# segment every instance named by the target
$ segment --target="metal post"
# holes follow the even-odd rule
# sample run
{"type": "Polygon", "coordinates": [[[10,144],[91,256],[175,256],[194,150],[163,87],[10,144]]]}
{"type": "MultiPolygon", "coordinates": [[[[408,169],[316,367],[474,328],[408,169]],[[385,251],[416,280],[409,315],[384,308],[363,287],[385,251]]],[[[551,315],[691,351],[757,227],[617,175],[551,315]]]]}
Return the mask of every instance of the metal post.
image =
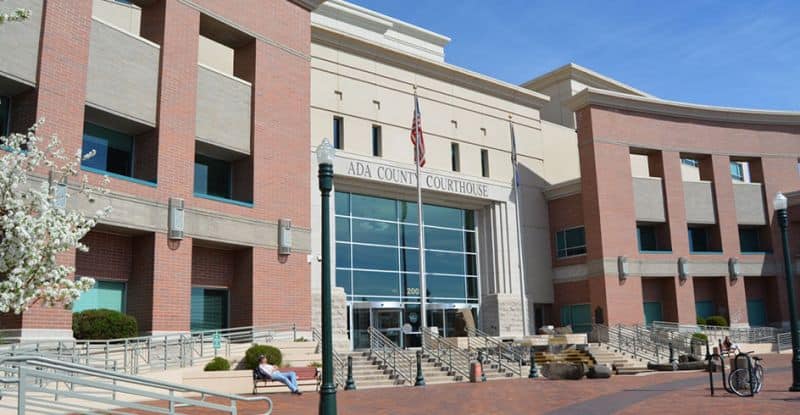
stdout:
{"type": "Polygon", "coordinates": [[[330,196],[333,186],[333,148],[325,139],[317,151],[317,156],[320,161],[318,175],[321,194],[321,218],[322,222],[321,247],[322,266],[321,279],[321,306],[322,316],[321,320],[322,350],[322,383],[320,390],[319,415],[337,415],[336,390],[333,373],[332,311],[331,278],[331,244],[330,221],[330,196]]]}
{"type": "Polygon", "coordinates": [[[417,371],[416,378],[414,386],[426,386],[422,370],[422,366],[421,362],[422,358],[421,354],[422,355],[421,351],[417,350],[416,355],[416,361],[417,371]]]}
{"type": "Polygon", "coordinates": [[[530,368],[528,376],[529,379],[534,379],[539,377],[535,361],[535,353],[534,346],[530,346],[530,368]]]}
{"type": "Polygon", "coordinates": [[[714,392],[713,371],[713,357],[710,352],[710,346],[708,340],[706,340],[706,352],[707,350],[706,356],[707,366],[711,396],[714,396],[714,392]]]}
{"type": "Polygon", "coordinates": [[[675,369],[676,371],[676,363],[674,355],[674,350],[672,342],[669,342],[668,347],[669,345],[669,362],[672,366],[674,371],[675,369]]]}
{"type": "Polygon", "coordinates": [[[750,392],[748,396],[753,397],[755,393],[754,389],[755,385],[755,377],[753,371],[751,358],[747,355],[747,370],[749,382],[749,388],[750,392]]]}
{"type": "Polygon", "coordinates": [[[786,281],[788,301],[792,346],[792,383],[788,391],[800,392],[800,329],[798,326],[798,318],[796,304],[794,284],[794,275],[789,248],[788,227],[789,226],[787,209],[778,209],[777,214],[781,232],[784,263],[784,270],[786,281]]]}
{"type": "Polygon", "coordinates": [[[356,390],[356,385],[354,381],[353,376],[352,369],[353,371],[352,362],[352,356],[348,356],[347,359],[347,377],[346,382],[344,388],[344,390],[356,390]]]}

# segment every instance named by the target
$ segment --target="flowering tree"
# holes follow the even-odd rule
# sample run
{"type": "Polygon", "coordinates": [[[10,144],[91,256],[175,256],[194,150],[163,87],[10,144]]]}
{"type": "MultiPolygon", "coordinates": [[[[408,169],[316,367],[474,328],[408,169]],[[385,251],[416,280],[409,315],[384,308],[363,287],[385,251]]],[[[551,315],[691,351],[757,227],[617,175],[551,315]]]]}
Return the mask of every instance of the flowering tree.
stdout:
{"type": "Polygon", "coordinates": [[[84,175],[75,191],[67,192],[68,178],[77,176],[81,160],[94,156],[94,151],[84,156],[79,149],[73,156],[66,155],[55,135],[46,144],[35,134],[43,119],[28,130],[28,134],[14,134],[1,138],[4,153],[0,159],[0,312],[13,312],[19,315],[37,302],[51,307],[59,303],[68,308],[85,291],[92,287],[94,280],[90,278],[71,279],[74,268],[57,263],[57,255],[75,248],[82,251],[89,249],[79,241],[96,225],[98,219],[108,214],[110,205],[89,216],[79,211],[66,208],[67,199],[72,196],[84,197],[93,203],[95,194],[106,193],[107,177],[97,186],[92,186],[84,175]]]}
{"type": "Polygon", "coordinates": [[[0,11],[0,25],[6,22],[22,21],[28,19],[30,16],[30,10],[19,8],[10,13],[2,11],[0,11]]]}

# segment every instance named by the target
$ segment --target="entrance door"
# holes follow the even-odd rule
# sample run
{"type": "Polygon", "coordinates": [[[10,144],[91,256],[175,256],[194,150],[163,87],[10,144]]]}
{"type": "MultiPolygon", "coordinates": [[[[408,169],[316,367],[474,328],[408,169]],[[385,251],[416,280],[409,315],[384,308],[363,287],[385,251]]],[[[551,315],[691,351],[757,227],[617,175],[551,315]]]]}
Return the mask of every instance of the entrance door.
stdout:
{"type": "Polygon", "coordinates": [[[402,310],[398,309],[373,309],[373,323],[374,327],[400,347],[403,347],[402,324],[402,310]]]}
{"type": "Polygon", "coordinates": [[[566,305],[561,307],[561,324],[565,326],[571,324],[573,333],[587,333],[591,332],[592,328],[591,312],[589,304],[578,304],[576,305],[566,305]]]}
{"type": "Polygon", "coordinates": [[[752,327],[762,327],[766,325],[766,312],[765,305],[763,300],[747,300],[747,308],[749,325],[752,327]]]}
{"type": "Polygon", "coordinates": [[[644,310],[645,324],[649,326],[655,321],[663,321],[662,314],[662,306],[660,302],[644,302],[644,310]]]}

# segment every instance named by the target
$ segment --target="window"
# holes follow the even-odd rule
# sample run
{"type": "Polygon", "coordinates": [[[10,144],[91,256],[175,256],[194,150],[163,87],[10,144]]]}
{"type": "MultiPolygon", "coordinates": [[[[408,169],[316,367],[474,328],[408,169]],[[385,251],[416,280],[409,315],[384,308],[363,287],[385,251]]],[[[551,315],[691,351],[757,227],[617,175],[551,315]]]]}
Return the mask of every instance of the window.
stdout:
{"type": "Polygon", "coordinates": [[[769,235],[769,228],[765,226],[763,227],[739,227],[740,251],[744,253],[751,252],[765,252],[769,251],[769,247],[768,243],[763,236],[763,233],[769,235]]]}
{"type": "Polygon", "coordinates": [[[583,226],[574,228],[562,230],[556,233],[557,258],[561,258],[586,254],[585,234],[585,230],[583,226]]]}
{"type": "MultiPolygon", "coordinates": [[[[420,294],[419,257],[419,230],[417,222],[417,203],[352,193],[336,192],[336,284],[344,289],[349,301],[401,301],[418,302],[420,294]]],[[[423,204],[426,243],[424,255],[426,263],[427,293],[430,302],[443,303],[478,303],[478,273],[474,214],[472,211],[442,206],[423,204]]]]}
{"type": "Polygon", "coordinates": [[[192,331],[201,330],[208,330],[223,329],[228,327],[228,291],[225,289],[216,289],[197,287],[192,287],[191,292],[191,303],[190,328],[192,331]]]}
{"type": "Polygon", "coordinates": [[[213,158],[196,153],[195,162],[194,192],[199,194],[231,199],[231,167],[229,162],[213,158]]]}
{"type": "Polygon", "coordinates": [[[84,154],[95,151],[94,157],[82,161],[82,166],[100,171],[129,177],[133,177],[133,137],[129,135],[106,128],[90,123],[84,123],[83,145],[82,150],[84,154]]]}
{"type": "Polygon", "coordinates": [[[699,161],[694,159],[686,158],[682,158],[681,160],[682,164],[693,167],[699,167],[699,161]]]}
{"type": "Polygon", "coordinates": [[[0,136],[8,136],[10,128],[10,97],[0,96],[0,136]]]}
{"type": "Polygon", "coordinates": [[[96,281],[95,285],[89,290],[83,293],[74,303],[72,307],[72,312],[78,312],[93,309],[108,309],[121,312],[125,312],[125,283],[121,282],[107,281],[96,281]]]}
{"type": "Polygon", "coordinates": [[[382,131],[381,126],[373,125],[372,128],[372,155],[376,157],[382,157],[382,131]]]}
{"type": "Polygon", "coordinates": [[[489,177],[489,157],[488,150],[482,148],[481,153],[481,166],[482,176],[485,177],[489,177]]]}
{"type": "Polygon", "coordinates": [[[639,250],[643,252],[671,252],[669,247],[668,234],[666,227],[666,224],[637,224],[637,238],[639,246],[639,250]]]}
{"type": "Polygon", "coordinates": [[[460,162],[459,143],[451,143],[451,167],[452,171],[459,172],[460,170],[460,162]]]}
{"type": "Polygon", "coordinates": [[[691,225],[688,229],[689,243],[689,247],[691,252],[699,252],[710,251],[709,244],[709,233],[707,228],[703,227],[691,227],[691,225]]]}
{"type": "Polygon", "coordinates": [[[743,163],[732,161],[730,164],[731,175],[732,179],[739,181],[745,181],[744,168],[742,164],[743,163]]]}
{"type": "Polygon", "coordinates": [[[338,116],[333,116],[333,144],[334,148],[339,149],[343,149],[343,139],[344,141],[343,132],[344,134],[343,127],[343,118],[338,116]]]}

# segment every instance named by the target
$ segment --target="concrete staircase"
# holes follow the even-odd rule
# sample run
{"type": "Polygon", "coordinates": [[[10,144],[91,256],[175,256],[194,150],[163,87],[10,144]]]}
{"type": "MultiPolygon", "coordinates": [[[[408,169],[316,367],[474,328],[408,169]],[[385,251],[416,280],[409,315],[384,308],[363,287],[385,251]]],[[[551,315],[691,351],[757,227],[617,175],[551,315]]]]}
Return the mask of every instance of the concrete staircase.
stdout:
{"type": "Polygon", "coordinates": [[[635,357],[629,353],[620,350],[604,343],[590,343],[588,346],[588,352],[597,364],[603,364],[611,366],[617,374],[636,374],[651,371],[647,369],[647,361],[641,358],[635,357]]]}

